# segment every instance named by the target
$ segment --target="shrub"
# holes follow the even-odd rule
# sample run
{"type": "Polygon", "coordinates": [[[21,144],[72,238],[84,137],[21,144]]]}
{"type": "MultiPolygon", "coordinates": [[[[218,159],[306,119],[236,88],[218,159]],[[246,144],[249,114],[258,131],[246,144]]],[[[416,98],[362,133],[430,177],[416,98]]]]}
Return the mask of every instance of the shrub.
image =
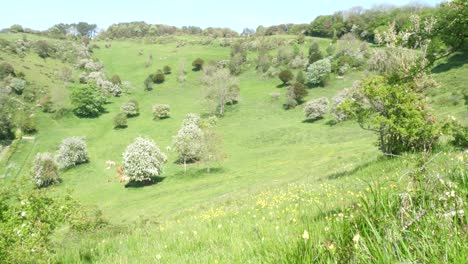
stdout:
{"type": "Polygon", "coordinates": [[[152,74],[150,75],[146,78],[144,82],[144,86],[146,91],[149,91],[153,89],[153,76],[152,74]]]}
{"type": "Polygon", "coordinates": [[[113,75],[110,81],[111,81],[113,85],[121,85],[122,83],[121,79],[119,75],[113,75]]]}
{"type": "Polygon", "coordinates": [[[73,89],[70,96],[71,102],[74,107],[74,111],[77,116],[86,117],[94,117],[98,116],[105,111],[103,105],[105,104],[106,100],[101,91],[94,85],[90,84],[91,85],[84,85],[73,89]]]}
{"type": "Polygon", "coordinates": [[[292,59],[294,55],[293,51],[290,46],[286,46],[284,47],[280,47],[282,48],[278,49],[277,58],[277,63],[287,65],[292,59]]]}
{"type": "Polygon", "coordinates": [[[127,115],[129,117],[133,117],[139,115],[139,106],[137,101],[135,100],[129,100],[129,101],[121,106],[121,111],[127,115]]]}
{"type": "Polygon", "coordinates": [[[306,78],[308,82],[309,83],[313,85],[323,85],[325,81],[329,76],[331,72],[331,63],[329,59],[324,59],[315,62],[308,67],[306,74],[306,78]]]}
{"type": "Polygon", "coordinates": [[[153,118],[156,119],[161,119],[168,118],[170,114],[170,106],[167,104],[157,104],[153,106],[153,118]]]}
{"type": "Polygon", "coordinates": [[[10,76],[15,76],[15,71],[12,65],[6,62],[2,62],[1,64],[0,62],[0,80],[4,79],[6,77],[12,75],[10,76]]]}
{"type": "Polygon", "coordinates": [[[294,78],[294,77],[293,73],[289,70],[288,69],[286,70],[282,70],[279,74],[278,76],[281,81],[282,81],[284,85],[286,84],[294,78]]]}
{"type": "Polygon", "coordinates": [[[59,182],[58,166],[53,157],[52,153],[38,153],[35,158],[33,163],[32,172],[32,179],[38,188],[46,187],[59,182]]]}
{"type": "Polygon", "coordinates": [[[302,56],[297,56],[292,60],[290,61],[289,66],[290,67],[293,69],[303,69],[307,66],[308,62],[307,59],[300,57],[302,56]]]}
{"type": "Polygon", "coordinates": [[[7,85],[7,87],[17,94],[20,95],[22,94],[26,86],[26,81],[22,79],[18,78],[16,78],[9,76],[11,77],[6,78],[5,81],[7,85]]]}
{"type": "Polygon", "coordinates": [[[164,73],[160,70],[159,70],[154,74],[153,75],[153,81],[154,83],[158,83],[159,84],[164,82],[165,81],[165,77],[164,73]]]}
{"type": "Polygon", "coordinates": [[[315,63],[315,62],[323,59],[323,55],[320,50],[319,45],[317,42],[314,42],[309,48],[309,64],[311,64],[315,63]]]}
{"type": "Polygon", "coordinates": [[[60,168],[63,169],[67,169],[74,166],[87,162],[89,160],[88,156],[87,147],[85,140],[81,137],[72,137],[63,140],[61,144],[58,152],[56,158],[60,168]]]}
{"type": "Polygon", "coordinates": [[[296,82],[303,84],[305,84],[306,80],[303,72],[302,70],[300,71],[299,71],[296,77],[296,82]]]}
{"type": "Polygon", "coordinates": [[[127,127],[127,114],[123,113],[118,113],[114,118],[113,122],[114,124],[114,128],[123,128],[127,127]]]}
{"type": "Polygon", "coordinates": [[[203,68],[204,62],[204,60],[200,58],[195,59],[192,63],[193,68],[194,66],[193,70],[195,71],[199,71],[203,68]]]}
{"type": "Polygon", "coordinates": [[[196,123],[192,122],[184,122],[182,128],[178,132],[173,138],[173,144],[175,149],[179,154],[179,160],[184,163],[184,172],[186,169],[186,162],[199,160],[202,154],[203,148],[203,132],[200,127],[196,123]]]}
{"type": "Polygon", "coordinates": [[[323,118],[327,111],[329,103],[328,99],[325,97],[321,97],[307,102],[304,108],[304,111],[306,119],[315,120],[323,118]]]}
{"type": "Polygon", "coordinates": [[[235,75],[239,75],[242,71],[242,66],[245,61],[245,58],[242,53],[238,53],[234,55],[229,62],[229,69],[231,74],[235,75]]]}
{"type": "Polygon", "coordinates": [[[216,113],[221,116],[223,116],[225,111],[225,106],[228,104],[235,104],[239,99],[239,95],[240,91],[237,79],[230,74],[229,70],[225,69],[218,69],[214,68],[213,71],[205,71],[202,79],[204,86],[204,94],[205,104],[207,107],[209,112],[213,114],[216,113]]]}
{"type": "Polygon", "coordinates": [[[26,133],[33,133],[37,131],[36,123],[34,118],[32,115],[28,115],[22,120],[21,125],[21,130],[26,133]]]}
{"type": "Polygon", "coordinates": [[[377,133],[378,137],[377,144],[382,152],[388,154],[397,154],[407,151],[413,151],[430,150],[438,138],[440,129],[425,100],[419,94],[412,90],[408,83],[396,84],[391,83],[383,77],[379,76],[364,80],[359,91],[361,97],[353,100],[349,100],[341,109],[356,117],[361,128],[377,133]]]}
{"type": "Polygon", "coordinates": [[[182,123],[182,126],[185,126],[191,124],[195,124],[196,126],[200,126],[201,124],[201,120],[199,116],[193,113],[188,113],[182,123]]]}
{"type": "Polygon", "coordinates": [[[53,49],[47,41],[43,40],[40,40],[35,43],[35,47],[36,51],[41,58],[46,59],[46,58],[51,56],[51,54],[53,51],[53,49]]]}
{"type": "Polygon", "coordinates": [[[163,67],[163,73],[167,75],[171,74],[172,70],[170,66],[167,65],[163,67]]]}
{"type": "Polygon", "coordinates": [[[287,90],[285,96],[286,96],[286,100],[283,106],[284,106],[285,109],[289,109],[294,108],[298,105],[298,103],[296,99],[296,95],[293,88],[290,85],[287,90]]]}
{"type": "Polygon", "coordinates": [[[124,174],[128,177],[130,181],[146,181],[151,180],[151,177],[162,175],[163,164],[168,160],[166,156],[159,148],[154,141],[148,138],[137,137],[134,142],[128,145],[123,155],[123,168],[124,174]]]}

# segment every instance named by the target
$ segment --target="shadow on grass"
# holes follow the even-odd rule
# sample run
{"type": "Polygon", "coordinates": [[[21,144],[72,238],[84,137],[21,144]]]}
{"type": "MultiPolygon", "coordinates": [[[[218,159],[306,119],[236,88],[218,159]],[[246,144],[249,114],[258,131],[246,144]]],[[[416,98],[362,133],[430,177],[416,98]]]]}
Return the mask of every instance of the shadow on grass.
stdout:
{"type": "Polygon", "coordinates": [[[329,126],[334,126],[338,124],[338,122],[332,119],[328,121],[325,123],[325,124],[329,126]]]}
{"type": "Polygon", "coordinates": [[[439,73],[448,71],[452,69],[461,67],[468,62],[468,49],[466,46],[464,49],[449,57],[447,61],[439,64],[430,71],[433,73],[439,73]]]}
{"type": "Polygon", "coordinates": [[[165,179],[165,177],[155,176],[156,177],[151,177],[150,180],[142,181],[141,182],[139,181],[127,182],[129,183],[125,184],[125,188],[141,188],[147,186],[149,186],[160,183],[161,182],[165,179]]]}
{"type": "Polygon", "coordinates": [[[368,162],[356,167],[349,170],[344,171],[340,172],[333,173],[328,175],[327,178],[333,180],[342,178],[348,176],[352,175],[358,171],[367,167],[368,167],[376,162],[377,161],[371,161],[373,162],[368,162]]]}
{"type": "Polygon", "coordinates": [[[303,123],[313,123],[315,122],[323,119],[323,117],[319,117],[321,118],[310,119],[306,119],[301,122],[303,123]]]}
{"type": "Polygon", "coordinates": [[[289,86],[289,83],[283,83],[276,86],[278,88],[283,88],[289,86]]]}

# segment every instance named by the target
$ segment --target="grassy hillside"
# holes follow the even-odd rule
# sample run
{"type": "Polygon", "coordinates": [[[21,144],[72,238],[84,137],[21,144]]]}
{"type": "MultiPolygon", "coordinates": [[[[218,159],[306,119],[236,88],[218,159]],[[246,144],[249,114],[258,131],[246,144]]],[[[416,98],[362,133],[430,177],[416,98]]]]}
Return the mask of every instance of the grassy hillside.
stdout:
{"type": "MultiPolygon", "coordinates": [[[[63,263],[95,262],[100,263],[189,263],[227,263],[289,262],[296,257],[289,255],[306,228],[310,232],[311,240],[320,238],[330,226],[330,222],[370,192],[368,183],[377,182],[383,191],[404,188],[408,168],[413,168],[412,159],[418,159],[420,155],[408,155],[403,158],[385,159],[375,146],[375,135],[362,129],[354,122],[333,123],[330,115],[315,122],[305,122],[302,106],[287,111],[282,108],[286,88],[280,88],[281,80],[265,78],[255,71],[253,61],[255,54],[249,54],[249,67],[238,77],[240,85],[240,102],[230,107],[216,128],[222,137],[226,159],[209,174],[202,163],[190,164],[185,175],[175,152],[170,151],[161,181],[155,184],[138,188],[124,188],[124,183],[120,183],[115,168],[106,169],[106,160],[113,160],[121,164],[123,150],[139,135],[151,137],[164,151],[168,147],[187,113],[203,114],[201,72],[189,71],[185,84],[178,83],[176,74],[180,60],[186,60],[189,66],[195,58],[200,57],[206,61],[230,59],[230,48],[218,44],[177,46],[175,42],[163,44],[149,44],[142,41],[113,41],[111,48],[104,48],[108,42],[92,42],[98,46],[92,56],[102,61],[108,76],[118,74],[122,80],[131,82],[135,88],[119,97],[111,98],[105,113],[97,118],[79,118],[72,115],[57,119],[53,114],[37,112],[38,132],[33,140],[22,140],[0,172],[4,175],[6,182],[29,178],[29,168],[36,153],[56,150],[63,139],[73,136],[85,136],[91,161],[61,173],[62,183],[47,188],[51,193],[62,194],[71,189],[73,196],[84,205],[99,208],[111,226],[94,233],[68,233],[68,229],[63,229],[53,238],[59,248],[57,261],[63,263]],[[113,119],[122,105],[130,99],[136,99],[140,107],[140,116],[129,118],[126,129],[113,129],[113,119]],[[153,91],[144,91],[143,82],[147,75],[168,64],[173,70],[164,83],[154,85],[153,91]],[[162,103],[171,105],[171,118],[156,121],[152,119],[152,105],[162,103]],[[275,91],[281,92],[281,100],[272,100],[269,94],[275,91]],[[145,64],[149,55],[153,57],[153,65],[145,69],[145,64]]],[[[432,105],[443,120],[449,114],[454,115],[464,124],[468,123],[466,106],[461,96],[466,89],[468,72],[466,52],[460,52],[434,68],[433,75],[440,85],[429,93],[432,105]]],[[[65,84],[54,77],[54,73],[69,65],[54,59],[43,60],[30,51],[23,59],[1,52],[0,56],[25,73],[30,85],[42,86],[51,91],[55,103],[62,107],[69,107],[68,94],[76,84],[65,84]]],[[[306,100],[324,96],[331,98],[339,91],[365,76],[365,72],[351,70],[342,79],[333,75],[324,87],[310,88],[306,100]]],[[[461,164],[467,158],[460,153],[450,150],[434,164],[434,169],[442,169],[446,161],[461,158],[461,164]]],[[[325,39],[319,39],[323,51],[329,42],[325,39]]],[[[13,35],[0,35],[1,38],[15,39],[13,35]]],[[[74,71],[75,83],[79,73],[74,71]]],[[[305,51],[307,46],[300,46],[305,51]]]]}
{"type": "MultiPolygon", "coordinates": [[[[111,104],[106,105],[107,113],[96,119],[80,119],[75,117],[53,120],[51,115],[39,114],[37,141],[34,152],[55,150],[62,139],[72,136],[85,136],[88,143],[91,162],[62,174],[63,183],[51,189],[60,191],[72,188],[75,196],[86,204],[98,206],[111,221],[135,220],[139,216],[151,219],[164,218],[185,208],[208,205],[219,200],[232,199],[260,191],[267,186],[273,186],[296,181],[316,181],[344,166],[353,167],[373,160],[378,151],[372,146],[373,136],[360,130],[356,124],[348,123],[333,126],[328,124],[329,118],[313,123],[304,123],[302,108],[286,111],[282,107],[283,100],[271,101],[269,93],[279,90],[283,95],[286,88],[276,88],[281,82],[276,79],[263,79],[253,70],[249,70],[240,76],[241,102],[230,109],[217,128],[223,137],[227,158],[222,167],[210,174],[205,173],[203,165],[192,164],[186,176],[180,165],[174,163],[177,158],[176,153],[168,153],[169,159],[161,183],[139,189],[126,189],[114,178],[116,170],[106,170],[105,160],[121,161],[121,155],[127,145],[140,134],[153,138],[161,148],[171,145],[171,139],[180,127],[181,122],[187,113],[203,113],[201,98],[200,72],[189,72],[186,84],[177,84],[175,74],[169,75],[165,83],[154,87],[154,91],[144,92],[142,80],[149,74],[168,64],[176,71],[178,59],[184,58],[189,62],[199,56],[208,61],[229,58],[229,48],[206,46],[187,46],[177,49],[174,44],[154,45],[131,42],[114,42],[109,49],[102,48],[95,51],[95,56],[103,61],[108,75],[119,74],[123,80],[130,81],[136,88],[130,94],[111,99],[111,104]],[[135,99],[140,103],[140,116],[129,119],[128,129],[113,130],[112,119],[120,110],[120,106],[130,99],[135,99]],[[168,103],[171,107],[171,118],[160,121],[152,121],[151,108],[154,103],[168,103]],[[143,67],[148,54],[153,54],[154,62],[151,68],[143,67]],[[143,57],[137,54],[143,49],[143,57]]],[[[361,73],[355,71],[342,79],[332,78],[326,88],[312,88],[307,99],[322,96],[332,97],[340,89],[350,86],[352,82],[360,77],[361,73]]],[[[103,48],[105,43],[96,43],[103,48]]]]}

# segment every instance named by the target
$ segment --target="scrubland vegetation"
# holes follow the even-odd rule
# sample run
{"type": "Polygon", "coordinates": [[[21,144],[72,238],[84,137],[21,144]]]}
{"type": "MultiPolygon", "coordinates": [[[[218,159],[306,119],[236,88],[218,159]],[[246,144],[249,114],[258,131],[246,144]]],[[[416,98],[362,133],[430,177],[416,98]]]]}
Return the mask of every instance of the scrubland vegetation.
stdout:
{"type": "Polygon", "coordinates": [[[14,25],[0,33],[0,251],[0,263],[356,263],[434,262],[463,263],[468,259],[467,237],[468,157],[468,84],[467,7],[466,1],[455,0],[432,7],[413,5],[397,8],[352,9],[318,17],[309,24],[288,24],[244,30],[241,34],[226,28],[175,27],[137,22],[115,24],[98,34],[93,23],[58,24],[45,31],[37,31],[14,25]]]}

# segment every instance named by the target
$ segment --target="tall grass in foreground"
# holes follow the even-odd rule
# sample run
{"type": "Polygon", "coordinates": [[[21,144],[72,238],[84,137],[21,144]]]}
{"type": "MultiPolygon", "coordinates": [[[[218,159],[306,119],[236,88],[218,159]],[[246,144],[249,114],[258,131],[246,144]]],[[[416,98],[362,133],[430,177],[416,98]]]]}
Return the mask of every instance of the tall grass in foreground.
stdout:
{"type": "MultiPolygon", "coordinates": [[[[382,188],[382,183],[375,186],[369,185],[370,192],[365,196],[330,221],[321,234],[310,239],[306,228],[302,241],[298,241],[294,250],[290,251],[287,258],[289,262],[300,263],[330,262],[337,263],[414,263],[466,263],[468,259],[466,200],[468,192],[467,179],[467,155],[460,154],[456,157],[446,160],[430,170],[426,168],[431,161],[421,161],[418,169],[408,174],[408,186],[401,192],[390,189],[382,188]]],[[[314,230],[314,223],[310,222],[309,228],[314,230]]]]}
{"type": "MultiPolygon", "coordinates": [[[[338,182],[331,178],[324,183],[304,184],[293,184],[277,189],[269,189],[247,200],[237,201],[203,210],[186,211],[178,220],[159,222],[155,219],[147,219],[134,226],[112,227],[95,233],[66,237],[58,250],[56,262],[63,263],[261,263],[362,263],[429,262],[464,263],[468,256],[466,245],[467,225],[466,212],[467,179],[466,164],[468,156],[459,152],[431,156],[411,169],[400,171],[402,167],[414,167],[414,163],[398,158],[377,161],[362,169],[354,170],[349,174],[344,173],[338,182]]],[[[409,159],[421,156],[413,154],[409,159]]]]}

